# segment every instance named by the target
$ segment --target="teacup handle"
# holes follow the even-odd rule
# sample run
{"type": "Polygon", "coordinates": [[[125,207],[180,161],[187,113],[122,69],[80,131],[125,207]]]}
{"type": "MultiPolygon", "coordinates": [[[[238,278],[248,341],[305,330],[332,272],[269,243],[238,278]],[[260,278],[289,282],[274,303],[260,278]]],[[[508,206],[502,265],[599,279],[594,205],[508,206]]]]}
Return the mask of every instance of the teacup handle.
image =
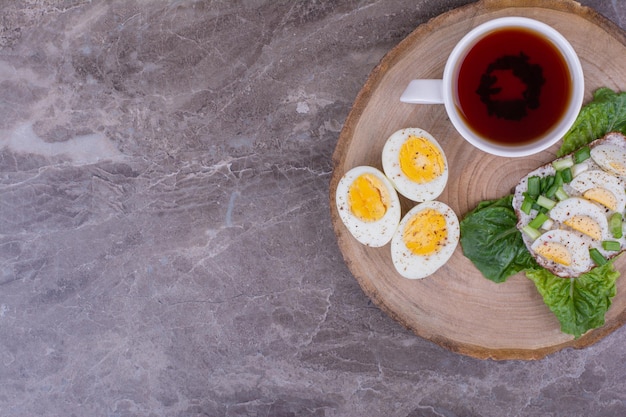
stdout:
{"type": "Polygon", "coordinates": [[[401,96],[400,101],[402,102],[414,104],[444,104],[443,91],[443,80],[439,79],[418,79],[416,80],[412,80],[406,88],[401,96]]]}

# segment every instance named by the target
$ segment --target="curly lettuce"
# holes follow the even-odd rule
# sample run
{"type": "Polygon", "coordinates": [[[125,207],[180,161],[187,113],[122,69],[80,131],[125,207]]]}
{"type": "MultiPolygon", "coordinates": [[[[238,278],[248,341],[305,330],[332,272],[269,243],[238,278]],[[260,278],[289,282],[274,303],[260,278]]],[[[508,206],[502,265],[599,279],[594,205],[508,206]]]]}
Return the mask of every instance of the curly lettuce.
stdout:
{"type": "Polygon", "coordinates": [[[605,322],[605,315],[611,304],[611,300],[616,294],[616,281],[620,274],[613,266],[613,261],[606,264],[576,278],[560,278],[542,268],[526,271],[526,276],[534,282],[545,303],[558,319],[563,333],[572,334],[576,339],[590,329],[601,327],[605,322]]]}
{"type": "Polygon", "coordinates": [[[557,158],[563,156],[572,152],[594,140],[600,138],[610,132],[620,132],[626,134],[626,92],[615,92],[608,88],[603,87],[596,90],[593,96],[593,100],[582,108],[574,124],[563,138],[563,142],[557,154],[557,158]]]}

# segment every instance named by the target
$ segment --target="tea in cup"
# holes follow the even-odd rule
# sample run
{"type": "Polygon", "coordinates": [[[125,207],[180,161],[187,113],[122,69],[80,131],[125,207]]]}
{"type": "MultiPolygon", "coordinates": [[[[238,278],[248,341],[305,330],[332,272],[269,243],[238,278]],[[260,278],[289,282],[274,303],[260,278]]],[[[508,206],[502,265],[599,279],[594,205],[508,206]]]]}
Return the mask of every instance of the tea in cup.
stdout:
{"type": "Polygon", "coordinates": [[[560,140],[573,124],[581,108],[584,94],[584,78],[581,64],[573,47],[558,31],[546,24],[533,19],[521,17],[505,17],[488,21],[473,29],[458,42],[447,59],[442,79],[424,79],[411,81],[401,96],[401,101],[408,103],[431,104],[443,103],[451,122],[464,139],[479,149],[494,155],[514,157],[525,156],[545,150],[560,140]]]}

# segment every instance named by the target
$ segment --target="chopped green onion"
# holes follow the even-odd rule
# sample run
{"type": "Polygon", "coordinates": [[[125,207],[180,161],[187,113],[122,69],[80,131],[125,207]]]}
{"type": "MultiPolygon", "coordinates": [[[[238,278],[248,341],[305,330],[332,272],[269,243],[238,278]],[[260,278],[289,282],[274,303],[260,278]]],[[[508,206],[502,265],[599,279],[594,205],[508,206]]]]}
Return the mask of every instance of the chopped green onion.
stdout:
{"type": "Polygon", "coordinates": [[[590,147],[588,146],[584,146],[575,152],[573,157],[576,164],[580,163],[584,161],[589,158],[590,158],[590,147]]]}
{"type": "Polygon", "coordinates": [[[610,251],[619,251],[621,248],[621,246],[619,242],[617,241],[602,241],[602,246],[605,250],[610,251]]]}
{"type": "Polygon", "coordinates": [[[573,156],[569,155],[559,159],[555,160],[552,164],[556,171],[559,171],[570,167],[574,165],[574,161],[573,156]]]}
{"type": "Polygon", "coordinates": [[[611,215],[609,219],[609,229],[613,237],[617,239],[621,238],[623,235],[622,217],[621,213],[616,212],[611,215]]]}
{"type": "Polygon", "coordinates": [[[521,208],[522,212],[526,214],[530,214],[530,212],[534,203],[534,199],[528,195],[525,195],[525,197],[522,203],[521,208]]]}
{"type": "Polygon", "coordinates": [[[522,231],[527,234],[530,238],[534,240],[541,236],[541,232],[538,230],[530,226],[531,225],[527,225],[522,228],[522,231]]]}
{"type": "MultiPolygon", "coordinates": [[[[556,172],[555,176],[554,184],[558,186],[562,186],[564,183],[564,178],[562,174],[565,171],[563,170],[556,172]]],[[[565,168],[568,169],[570,168],[565,168]]]]}
{"type": "Polygon", "coordinates": [[[545,192],[554,184],[556,179],[555,175],[548,175],[550,176],[542,177],[541,179],[540,194],[545,192]]]}
{"type": "Polygon", "coordinates": [[[534,229],[538,229],[543,225],[546,220],[548,220],[548,216],[544,213],[539,213],[528,225],[534,229]]]}
{"type": "Polygon", "coordinates": [[[578,176],[581,173],[589,169],[589,168],[588,164],[584,163],[579,163],[581,164],[577,164],[572,167],[571,166],[572,176],[574,177],[578,176]]]}
{"type": "Polygon", "coordinates": [[[590,256],[596,265],[601,266],[607,263],[608,261],[599,251],[598,249],[594,248],[590,248],[589,251],[590,256]]]}
{"type": "Polygon", "coordinates": [[[559,171],[559,176],[565,184],[571,182],[573,177],[571,168],[569,167],[559,171]]]}
{"type": "Polygon", "coordinates": [[[562,186],[560,186],[555,193],[555,197],[560,201],[562,201],[568,198],[569,198],[569,196],[566,192],[562,186]]]}
{"type": "Polygon", "coordinates": [[[538,196],[540,193],[540,180],[538,176],[532,176],[528,178],[528,194],[529,194],[534,197],[538,196]]]}
{"type": "Polygon", "coordinates": [[[548,218],[542,225],[541,228],[545,230],[549,230],[552,229],[553,225],[554,225],[554,221],[553,220],[548,218]]]}
{"type": "Polygon", "coordinates": [[[540,195],[537,199],[537,204],[542,207],[546,208],[548,210],[552,209],[556,204],[556,202],[542,195],[540,195]]]}
{"type": "Polygon", "coordinates": [[[544,193],[545,197],[550,198],[554,197],[559,187],[559,185],[555,183],[544,193]]]}

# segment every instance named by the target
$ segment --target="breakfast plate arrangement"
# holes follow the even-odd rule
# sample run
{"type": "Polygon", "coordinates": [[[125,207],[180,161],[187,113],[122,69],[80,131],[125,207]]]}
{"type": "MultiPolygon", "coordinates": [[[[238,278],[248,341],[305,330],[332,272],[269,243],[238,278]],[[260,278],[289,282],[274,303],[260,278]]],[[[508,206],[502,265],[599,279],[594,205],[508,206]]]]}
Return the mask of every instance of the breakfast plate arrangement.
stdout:
{"type": "MultiPolygon", "coordinates": [[[[420,128],[432,135],[447,160],[447,183],[435,200],[455,213],[461,221],[482,202],[499,199],[512,194],[519,182],[531,172],[558,158],[561,143],[532,156],[513,158],[494,156],[478,150],[461,138],[450,122],[442,105],[417,105],[399,102],[402,92],[412,79],[440,79],[447,57],[458,41],[474,27],[488,20],[508,16],[529,17],[551,25],[567,38],[578,54],[585,76],[585,103],[591,102],[596,91],[603,88],[618,92],[626,85],[626,36],[620,28],[596,12],[573,1],[539,0],[484,0],[451,11],[422,24],[387,54],[373,71],[357,97],[340,135],[333,157],[334,168],[330,185],[331,219],[345,262],[365,293],[386,313],[418,335],[452,351],[478,358],[507,359],[538,359],[564,348],[584,348],[598,341],[622,325],[626,319],[626,290],[623,276],[615,282],[616,290],[602,325],[575,336],[562,331],[561,323],[545,303],[534,282],[521,272],[509,276],[504,283],[487,280],[458,244],[431,276],[408,279],[399,269],[392,256],[394,244],[386,241],[372,245],[362,244],[348,228],[335,200],[342,189],[341,179],[354,168],[366,166],[378,173],[384,172],[383,149],[393,133],[409,128],[420,128]]],[[[398,194],[399,207],[394,215],[403,216],[416,206],[415,201],[398,194]]],[[[626,274],[626,257],[617,257],[613,266],[618,271],[626,274]]]]}

